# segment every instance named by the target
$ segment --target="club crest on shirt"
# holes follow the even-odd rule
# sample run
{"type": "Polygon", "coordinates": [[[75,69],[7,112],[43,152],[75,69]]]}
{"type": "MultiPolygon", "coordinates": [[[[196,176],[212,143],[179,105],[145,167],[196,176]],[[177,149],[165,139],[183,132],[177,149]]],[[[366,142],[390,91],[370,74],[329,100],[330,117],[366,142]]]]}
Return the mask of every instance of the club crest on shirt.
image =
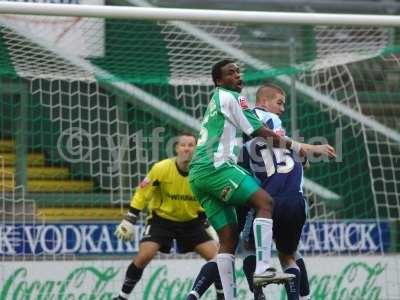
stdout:
{"type": "Polygon", "coordinates": [[[226,201],[228,199],[226,199],[227,197],[231,191],[232,190],[231,186],[225,186],[222,191],[220,197],[222,201],[226,201]]]}
{"type": "Polygon", "coordinates": [[[239,99],[239,103],[242,109],[248,109],[249,107],[247,99],[245,96],[240,96],[239,99]]]}
{"type": "Polygon", "coordinates": [[[141,188],[145,188],[150,182],[150,180],[146,177],[140,182],[139,187],[141,188]]]}

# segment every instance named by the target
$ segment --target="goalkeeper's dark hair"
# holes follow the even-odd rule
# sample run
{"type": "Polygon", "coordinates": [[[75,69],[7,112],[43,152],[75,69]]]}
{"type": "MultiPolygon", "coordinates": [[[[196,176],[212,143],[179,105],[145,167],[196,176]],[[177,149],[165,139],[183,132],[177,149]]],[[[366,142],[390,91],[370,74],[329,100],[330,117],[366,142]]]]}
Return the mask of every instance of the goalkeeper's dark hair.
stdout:
{"type": "Polygon", "coordinates": [[[230,59],[226,59],[222,60],[213,65],[211,73],[213,82],[216,88],[218,86],[217,81],[222,78],[222,73],[221,69],[226,65],[232,63],[234,63],[234,61],[230,59]]]}
{"type": "Polygon", "coordinates": [[[188,131],[184,131],[180,133],[175,137],[176,139],[174,143],[173,142],[173,147],[176,147],[177,146],[179,142],[181,137],[186,136],[193,137],[197,142],[197,138],[196,134],[193,133],[188,131]]]}
{"type": "MultiPolygon", "coordinates": [[[[196,134],[193,133],[188,131],[184,131],[180,133],[175,137],[175,140],[173,144],[174,150],[175,148],[178,144],[181,138],[181,137],[186,136],[193,137],[195,141],[196,142],[197,142],[197,138],[196,134]]],[[[174,151],[175,153],[175,150],[174,151]]]]}
{"type": "Polygon", "coordinates": [[[183,136],[190,136],[195,138],[196,141],[197,139],[196,134],[193,133],[188,131],[183,131],[185,132],[181,132],[178,136],[178,138],[182,137],[183,136]]]}

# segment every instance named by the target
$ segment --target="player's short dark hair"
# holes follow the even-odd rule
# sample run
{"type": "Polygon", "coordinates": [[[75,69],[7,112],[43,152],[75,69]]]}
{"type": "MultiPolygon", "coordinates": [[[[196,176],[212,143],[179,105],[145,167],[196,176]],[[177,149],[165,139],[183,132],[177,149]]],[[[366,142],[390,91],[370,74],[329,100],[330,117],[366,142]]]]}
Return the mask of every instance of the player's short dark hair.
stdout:
{"type": "Polygon", "coordinates": [[[234,61],[230,59],[225,59],[223,60],[222,60],[213,65],[211,73],[213,82],[214,82],[215,87],[217,87],[217,81],[222,78],[222,73],[221,69],[226,65],[232,63],[234,63],[234,61]]]}
{"type": "Polygon", "coordinates": [[[185,136],[190,136],[195,138],[195,140],[197,139],[196,135],[194,133],[187,131],[183,131],[185,132],[181,132],[178,136],[178,137],[185,136]]]}
{"type": "Polygon", "coordinates": [[[174,149],[177,145],[178,145],[179,141],[182,136],[189,136],[194,138],[195,140],[195,142],[197,142],[197,138],[196,134],[193,133],[188,131],[185,131],[180,133],[174,138],[176,138],[173,144],[174,149]]]}

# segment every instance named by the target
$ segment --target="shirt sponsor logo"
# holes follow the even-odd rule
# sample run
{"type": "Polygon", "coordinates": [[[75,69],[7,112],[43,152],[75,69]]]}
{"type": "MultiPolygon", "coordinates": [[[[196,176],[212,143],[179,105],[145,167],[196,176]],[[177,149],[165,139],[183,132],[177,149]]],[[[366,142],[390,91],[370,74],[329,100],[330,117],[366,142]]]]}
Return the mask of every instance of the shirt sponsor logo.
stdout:
{"type": "Polygon", "coordinates": [[[167,197],[171,200],[186,201],[196,201],[196,200],[193,195],[178,194],[174,194],[166,193],[167,197]]]}

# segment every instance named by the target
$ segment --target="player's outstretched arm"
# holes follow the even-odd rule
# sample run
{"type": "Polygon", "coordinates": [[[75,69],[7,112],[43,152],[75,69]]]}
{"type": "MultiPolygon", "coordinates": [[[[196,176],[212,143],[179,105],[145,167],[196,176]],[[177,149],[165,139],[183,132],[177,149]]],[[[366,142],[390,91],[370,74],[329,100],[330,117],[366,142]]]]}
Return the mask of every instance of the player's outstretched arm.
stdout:
{"type": "Polygon", "coordinates": [[[302,157],[313,154],[316,155],[325,155],[332,158],[336,157],[335,149],[328,144],[320,145],[313,145],[302,143],[297,142],[286,137],[279,135],[272,130],[266,127],[261,127],[253,133],[253,136],[259,136],[265,139],[269,145],[273,146],[273,147],[290,149],[296,152],[302,157]]]}
{"type": "Polygon", "coordinates": [[[257,136],[261,137],[266,140],[267,144],[268,144],[273,147],[279,148],[290,149],[294,151],[300,155],[301,157],[306,156],[306,152],[305,151],[302,147],[303,144],[297,142],[286,137],[280,135],[274,132],[274,131],[267,127],[261,127],[252,134],[253,136],[257,136]]]}
{"type": "Polygon", "coordinates": [[[301,144],[303,148],[307,155],[315,155],[319,156],[321,155],[329,157],[331,159],[336,157],[336,153],[334,148],[331,145],[327,144],[319,145],[301,144]]]}

